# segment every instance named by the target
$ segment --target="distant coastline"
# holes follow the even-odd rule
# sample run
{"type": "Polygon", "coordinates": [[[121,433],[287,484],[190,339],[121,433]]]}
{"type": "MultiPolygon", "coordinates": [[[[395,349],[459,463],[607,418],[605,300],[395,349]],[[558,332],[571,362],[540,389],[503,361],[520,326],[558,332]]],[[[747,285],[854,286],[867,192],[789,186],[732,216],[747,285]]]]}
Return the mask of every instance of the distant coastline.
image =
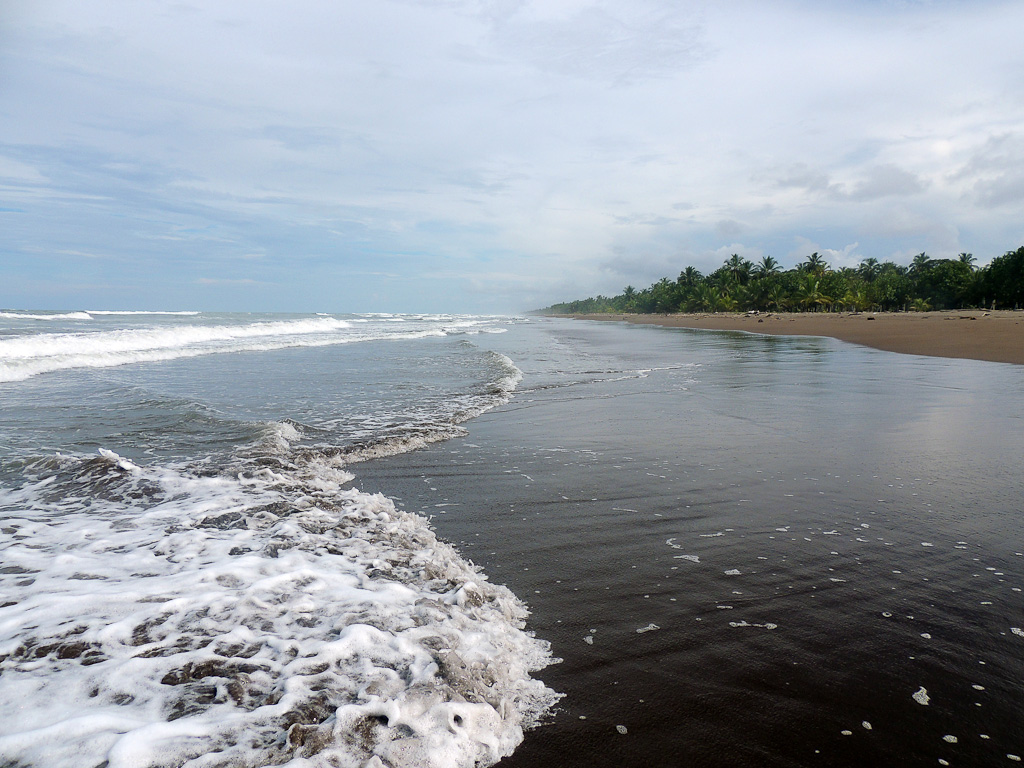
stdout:
{"type": "Polygon", "coordinates": [[[747,332],[774,335],[825,336],[882,350],[907,354],[968,359],[1024,365],[1024,311],[949,310],[925,312],[799,313],[688,313],[654,314],[604,313],[586,314],[556,314],[545,312],[545,316],[656,325],[665,327],[747,332]]]}

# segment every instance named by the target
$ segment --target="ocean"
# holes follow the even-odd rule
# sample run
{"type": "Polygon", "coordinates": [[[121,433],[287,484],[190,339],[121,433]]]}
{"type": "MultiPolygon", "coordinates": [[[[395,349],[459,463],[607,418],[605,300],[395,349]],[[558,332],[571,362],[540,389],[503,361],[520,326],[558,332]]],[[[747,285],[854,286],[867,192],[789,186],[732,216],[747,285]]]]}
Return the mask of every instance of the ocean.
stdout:
{"type": "Polygon", "coordinates": [[[7,311],[0,314],[0,765],[18,766],[505,766],[714,766],[1015,765],[1024,753],[1024,542],[1020,533],[1024,488],[1024,368],[1009,365],[891,354],[819,338],[771,337],[537,318],[440,315],[272,315],[7,311]]]}
{"type": "Polygon", "coordinates": [[[516,327],[516,318],[423,315],[258,315],[140,312],[8,312],[0,313],[0,447],[0,764],[10,766],[488,765],[507,755],[559,697],[530,674],[552,662],[548,644],[523,630],[527,607],[435,535],[424,517],[397,510],[387,496],[357,491],[349,466],[463,434],[465,421],[509,400],[521,376],[513,361],[480,342],[516,327]]]}

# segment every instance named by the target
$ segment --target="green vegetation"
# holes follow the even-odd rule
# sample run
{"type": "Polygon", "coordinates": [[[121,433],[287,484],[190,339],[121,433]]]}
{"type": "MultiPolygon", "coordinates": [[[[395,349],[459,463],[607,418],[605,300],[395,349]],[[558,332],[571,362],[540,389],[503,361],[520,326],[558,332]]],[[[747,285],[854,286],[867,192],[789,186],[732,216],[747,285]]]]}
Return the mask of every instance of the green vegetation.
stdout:
{"type": "Polygon", "coordinates": [[[831,269],[819,253],[813,253],[794,268],[783,272],[775,259],[768,255],[755,264],[733,253],[717,270],[705,276],[692,266],[686,267],[674,281],[666,277],[642,291],[628,285],[618,297],[600,296],[552,305],[544,311],[558,314],[771,311],[856,311],[869,310],[898,311],[981,307],[1018,308],[1024,305],[1024,246],[994,259],[987,267],[976,268],[972,254],[962,252],[957,259],[932,259],[922,252],[907,267],[866,257],[857,268],[831,269]]]}

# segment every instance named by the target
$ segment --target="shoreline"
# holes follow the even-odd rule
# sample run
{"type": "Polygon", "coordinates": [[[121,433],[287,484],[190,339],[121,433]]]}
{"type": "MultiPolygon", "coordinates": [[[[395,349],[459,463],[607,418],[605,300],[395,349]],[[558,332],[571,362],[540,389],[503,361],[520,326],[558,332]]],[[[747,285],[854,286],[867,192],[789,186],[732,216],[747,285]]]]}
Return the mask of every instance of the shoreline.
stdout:
{"type": "Polygon", "coordinates": [[[865,312],[861,313],[781,313],[743,314],[721,313],[633,314],[624,313],[557,315],[545,316],[654,325],[665,327],[725,331],[740,331],[770,335],[824,336],[885,351],[926,356],[967,359],[1024,365],[1024,312],[1009,310],[948,310],[910,313],[865,312]]]}
{"type": "Polygon", "coordinates": [[[741,343],[638,331],[617,323],[558,323],[525,324],[492,340],[523,367],[523,384],[514,400],[467,423],[468,435],[354,467],[362,493],[386,493],[403,509],[430,517],[437,535],[528,604],[527,626],[562,660],[537,676],[563,696],[556,713],[499,764],[508,768],[598,768],[675,763],[721,768],[882,765],[894,755],[911,766],[935,765],[938,759],[989,766],[1001,754],[1023,755],[1013,680],[1020,679],[1019,622],[1023,559],[1010,536],[1022,484],[1015,466],[1024,438],[1004,422],[1020,401],[1019,368],[937,364],[845,345],[741,343]],[[923,707],[913,695],[925,687],[942,706],[923,707]]]}

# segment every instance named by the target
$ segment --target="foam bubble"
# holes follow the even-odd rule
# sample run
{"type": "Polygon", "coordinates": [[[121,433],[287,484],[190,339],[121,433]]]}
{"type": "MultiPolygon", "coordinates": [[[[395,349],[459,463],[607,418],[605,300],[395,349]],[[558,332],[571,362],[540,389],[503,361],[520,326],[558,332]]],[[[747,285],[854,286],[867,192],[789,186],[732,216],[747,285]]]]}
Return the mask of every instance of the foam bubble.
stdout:
{"type": "MultiPolygon", "coordinates": [[[[271,350],[299,346],[324,346],[384,339],[405,340],[447,335],[493,321],[487,318],[466,318],[452,322],[452,317],[420,318],[407,326],[389,327],[380,322],[360,326],[348,320],[327,316],[314,316],[298,319],[264,321],[242,324],[210,324],[200,321],[184,321],[179,324],[72,333],[44,333],[0,339],[0,382],[20,381],[40,374],[68,369],[109,367],[144,362],[162,361],[218,353],[271,350]]],[[[522,375],[507,357],[493,353],[505,361],[507,375],[494,384],[497,393],[512,392],[522,375]]],[[[87,313],[79,319],[92,319],[87,313]]],[[[51,314],[39,318],[54,319],[51,314]]],[[[139,312],[145,315],[161,313],[139,312]]]]}
{"type": "Polygon", "coordinates": [[[50,313],[36,313],[22,312],[0,311],[0,318],[15,319],[24,319],[49,321],[72,320],[93,320],[91,314],[86,312],[50,313]]]}
{"type": "Polygon", "coordinates": [[[745,621],[733,622],[729,622],[729,626],[734,628],[745,627],[750,627],[763,628],[769,630],[773,630],[777,629],[778,625],[770,622],[764,623],[750,623],[744,620],[745,621]]]}
{"type": "Polygon", "coordinates": [[[375,758],[391,766],[487,766],[509,754],[559,697],[529,674],[552,661],[548,645],[522,630],[528,611],[510,591],[494,584],[433,534],[424,518],[398,510],[389,499],[326,483],[322,490],[283,470],[247,470],[234,477],[196,477],[169,467],[143,467],[105,449],[95,458],[53,457],[45,478],[0,492],[0,507],[6,512],[0,542],[10,572],[0,575],[6,605],[0,608],[0,661],[6,694],[0,704],[0,753],[27,765],[207,765],[213,753],[222,764],[363,765],[375,758]],[[66,477],[100,490],[85,511],[63,490],[66,477]]]}
{"type": "Polygon", "coordinates": [[[21,380],[43,373],[66,369],[108,367],[140,362],[151,362],[223,352],[276,348],[314,343],[329,344],[353,340],[337,333],[351,326],[348,322],[331,318],[249,323],[242,325],[187,325],[79,333],[51,333],[0,339],[0,382],[21,380]]]}
{"type": "Polygon", "coordinates": [[[128,316],[144,316],[148,315],[167,316],[195,316],[201,313],[197,311],[175,311],[153,310],[87,310],[88,314],[93,315],[128,316]]]}

